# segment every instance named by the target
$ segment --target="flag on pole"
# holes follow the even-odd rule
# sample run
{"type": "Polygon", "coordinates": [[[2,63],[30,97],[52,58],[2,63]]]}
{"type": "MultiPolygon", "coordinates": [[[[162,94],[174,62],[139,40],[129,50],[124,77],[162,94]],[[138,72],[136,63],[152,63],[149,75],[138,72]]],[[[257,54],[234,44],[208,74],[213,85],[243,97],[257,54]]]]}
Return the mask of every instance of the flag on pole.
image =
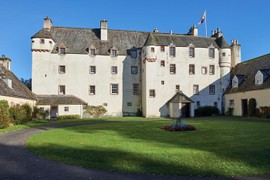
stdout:
{"type": "Polygon", "coordinates": [[[204,10],[204,12],[201,18],[198,23],[198,25],[199,25],[205,22],[206,18],[206,10],[204,10]]]}

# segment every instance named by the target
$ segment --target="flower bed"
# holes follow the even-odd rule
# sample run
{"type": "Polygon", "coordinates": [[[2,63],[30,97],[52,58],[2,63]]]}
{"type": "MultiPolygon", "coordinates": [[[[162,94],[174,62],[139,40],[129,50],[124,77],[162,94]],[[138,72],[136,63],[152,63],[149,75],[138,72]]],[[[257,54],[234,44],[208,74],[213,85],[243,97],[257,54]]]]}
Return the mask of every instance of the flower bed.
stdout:
{"type": "Polygon", "coordinates": [[[196,130],[196,127],[195,126],[184,123],[179,119],[176,119],[176,122],[169,125],[165,125],[162,129],[169,131],[191,131],[196,130]]]}

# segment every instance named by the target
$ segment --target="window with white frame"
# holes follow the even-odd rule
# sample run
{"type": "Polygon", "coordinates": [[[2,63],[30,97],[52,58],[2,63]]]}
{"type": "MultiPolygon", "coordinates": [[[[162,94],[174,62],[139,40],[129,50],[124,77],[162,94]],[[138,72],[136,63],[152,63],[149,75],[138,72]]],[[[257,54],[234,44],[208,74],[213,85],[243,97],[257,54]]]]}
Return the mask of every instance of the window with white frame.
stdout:
{"type": "Polygon", "coordinates": [[[189,67],[189,74],[191,75],[195,74],[195,65],[194,64],[190,64],[189,67]]]}
{"type": "Polygon", "coordinates": [[[67,112],[69,112],[69,107],[65,106],[67,107],[64,107],[64,111],[67,112]]]}
{"type": "Polygon", "coordinates": [[[152,98],[156,96],[156,94],[155,89],[150,89],[149,92],[149,97],[153,97],[152,98]]]}
{"type": "Polygon", "coordinates": [[[111,66],[111,74],[117,74],[118,73],[117,66],[111,66]]]}
{"type": "Polygon", "coordinates": [[[210,65],[209,68],[209,73],[210,75],[214,75],[215,73],[215,66],[214,65],[210,65]]]}
{"type": "Polygon", "coordinates": [[[89,51],[90,55],[91,56],[95,56],[96,54],[96,49],[90,49],[90,53],[89,51]]]}
{"type": "Polygon", "coordinates": [[[175,88],[176,92],[179,92],[180,90],[180,85],[176,85],[175,88]]]}
{"type": "Polygon", "coordinates": [[[175,47],[171,47],[169,48],[170,52],[170,56],[175,57],[176,53],[175,52],[175,47]]]}
{"type": "Polygon", "coordinates": [[[160,52],[165,52],[165,47],[166,46],[162,45],[160,47],[160,52]]]}
{"type": "Polygon", "coordinates": [[[189,47],[189,57],[194,58],[195,56],[195,48],[193,47],[189,47]]]}
{"type": "Polygon", "coordinates": [[[210,85],[209,88],[209,93],[210,95],[214,95],[215,93],[215,85],[210,85]]]}
{"type": "Polygon", "coordinates": [[[64,47],[61,47],[59,50],[59,54],[62,55],[63,55],[67,52],[64,51],[66,51],[64,47]]]}
{"type": "Polygon", "coordinates": [[[134,83],[133,86],[133,95],[139,95],[139,84],[138,83],[134,83]]]}
{"type": "Polygon", "coordinates": [[[176,65],[174,64],[170,64],[170,74],[175,74],[176,72],[176,65]]]}
{"type": "Polygon", "coordinates": [[[198,95],[199,93],[199,85],[193,85],[193,93],[194,95],[198,95]]]}
{"type": "Polygon", "coordinates": [[[204,75],[207,74],[207,67],[202,67],[201,69],[201,73],[204,75]]]}
{"type": "Polygon", "coordinates": [[[138,74],[138,67],[136,66],[131,66],[131,74],[138,74]]]}
{"type": "Polygon", "coordinates": [[[58,70],[60,74],[64,74],[66,71],[65,70],[65,66],[64,65],[60,65],[58,69],[58,70]]]}
{"type": "Polygon", "coordinates": [[[59,88],[59,94],[61,95],[65,95],[66,94],[65,87],[64,85],[60,85],[59,88]]]}
{"type": "Polygon", "coordinates": [[[229,101],[229,107],[234,107],[234,101],[235,100],[231,99],[229,101]]]}
{"type": "Polygon", "coordinates": [[[89,88],[89,94],[91,95],[95,95],[96,93],[95,94],[96,90],[96,89],[94,85],[90,85],[89,88]]]}
{"type": "Polygon", "coordinates": [[[209,48],[209,58],[215,58],[215,49],[213,48],[209,48]]]}
{"type": "Polygon", "coordinates": [[[95,74],[96,72],[96,66],[90,66],[89,69],[89,73],[91,74],[95,74]]]}
{"type": "Polygon", "coordinates": [[[118,90],[118,84],[111,84],[111,94],[113,95],[117,95],[119,91],[118,90]]]}
{"type": "Polygon", "coordinates": [[[118,53],[117,55],[117,50],[116,49],[112,49],[111,52],[111,56],[113,57],[117,57],[118,53]]]}
{"type": "Polygon", "coordinates": [[[165,67],[165,60],[161,60],[160,62],[160,66],[163,67],[165,67]]]}

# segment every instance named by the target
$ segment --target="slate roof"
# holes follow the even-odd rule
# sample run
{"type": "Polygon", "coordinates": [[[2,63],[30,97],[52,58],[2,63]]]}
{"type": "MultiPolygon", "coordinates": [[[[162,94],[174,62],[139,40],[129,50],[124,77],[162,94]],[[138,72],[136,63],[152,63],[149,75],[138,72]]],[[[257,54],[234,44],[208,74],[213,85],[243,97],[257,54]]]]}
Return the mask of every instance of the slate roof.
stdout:
{"type": "Polygon", "coordinates": [[[242,92],[256,90],[265,89],[270,88],[270,78],[266,78],[262,85],[255,85],[255,76],[258,71],[259,70],[263,70],[261,71],[265,72],[265,70],[270,70],[270,54],[268,54],[261,56],[238,64],[237,64],[235,68],[232,70],[231,74],[231,78],[232,78],[236,75],[240,75],[244,76],[243,82],[236,88],[230,88],[227,92],[227,94],[242,92]]]}
{"type": "Polygon", "coordinates": [[[219,38],[209,37],[203,37],[190,35],[178,34],[172,34],[160,33],[152,32],[154,33],[150,33],[147,40],[145,44],[145,46],[150,45],[162,45],[166,46],[172,44],[176,46],[177,47],[187,47],[192,43],[195,47],[202,48],[207,48],[211,45],[212,45],[216,48],[220,48],[222,45],[222,48],[227,47],[229,47],[227,43],[223,37],[219,38]]]}
{"type": "Polygon", "coordinates": [[[179,103],[186,102],[193,103],[192,99],[191,99],[187,96],[181,91],[177,92],[170,100],[168,100],[166,104],[171,103],[179,103]]]}
{"type": "Polygon", "coordinates": [[[0,65],[0,96],[4,96],[20,98],[32,100],[34,100],[36,99],[36,95],[31,92],[13,73],[5,68],[5,67],[0,65]],[[12,88],[8,87],[8,86],[4,80],[5,77],[11,80],[12,80],[12,88]],[[4,78],[3,77],[4,75],[4,78]]]}
{"type": "Polygon", "coordinates": [[[168,33],[148,32],[131,31],[123,30],[114,30],[108,29],[108,41],[100,41],[100,29],[98,28],[90,29],[92,28],[80,28],[58,27],[53,26],[50,30],[42,29],[31,38],[48,38],[52,39],[57,43],[53,49],[52,53],[58,53],[57,49],[60,45],[64,45],[66,49],[65,53],[70,54],[88,54],[88,49],[92,44],[97,49],[96,54],[101,55],[110,55],[110,48],[116,48],[119,55],[128,55],[128,50],[134,47],[141,48],[146,45],[169,45],[172,43],[177,47],[188,47],[192,43],[195,47],[202,48],[208,48],[211,44],[216,48],[225,48],[229,47],[227,43],[223,37],[219,38],[211,37],[202,37],[190,35],[182,34],[172,34],[168,33]]]}
{"type": "Polygon", "coordinates": [[[38,95],[38,99],[36,103],[36,105],[86,105],[87,103],[79,98],[75,96],[71,95],[38,95]]]}

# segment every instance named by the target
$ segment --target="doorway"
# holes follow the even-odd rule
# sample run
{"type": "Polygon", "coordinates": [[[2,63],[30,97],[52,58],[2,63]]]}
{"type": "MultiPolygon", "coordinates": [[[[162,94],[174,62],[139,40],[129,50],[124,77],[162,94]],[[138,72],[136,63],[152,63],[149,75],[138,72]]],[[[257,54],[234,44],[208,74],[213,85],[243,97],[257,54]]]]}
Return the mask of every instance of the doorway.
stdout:
{"type": "Polygon", "coordinates": [[[247,116],[248,114],[248,100],[246,99],[242,99],[242,116],[247,116]]]}
{"type": "Polygon", "coordinates": [[[184,118],[190,117],[190,103],[182,103],[181,112],[181,117],[184,118]]]}
{"type": "Polygon", "coordinates": [[[50,113],[50,118],[52,119],[56,119],[58,114],[58,106],[51,106],[50,113]]]}

